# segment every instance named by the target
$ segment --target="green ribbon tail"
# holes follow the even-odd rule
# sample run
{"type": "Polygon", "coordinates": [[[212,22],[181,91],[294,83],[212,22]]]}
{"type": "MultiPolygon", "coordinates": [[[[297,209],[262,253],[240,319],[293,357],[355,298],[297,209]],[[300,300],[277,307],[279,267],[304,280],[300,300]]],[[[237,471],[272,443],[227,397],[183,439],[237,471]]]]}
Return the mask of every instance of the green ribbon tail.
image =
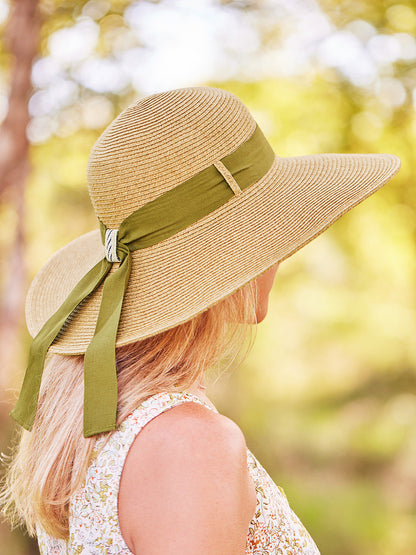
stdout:
{"type": "Polygon", "coordinates": [[[117,270],[108,276],[104,285],[100,309],[93,338],[86,351],[84,359],[84,437],[89,437],[96,434],[116,429],[117,405],[117,376],[115,346],[118,327],[124,296],[131,270],[131,255],[127,246],[119,245],[118,252],[122,251],[122,260],[117,270]]]}
{"type": "Polygon", "coordinates": [[[30,431],[33,425],[36,413],[43,370],[47,351],[59,333],[66,320],[78,305],[99,286],[113,265],[104,258],[89,271],[78,283],[60,307],[46,322],[31,343],[29,354],[29,360],[18,401],[9,415],[24,428],[30,431]]]}

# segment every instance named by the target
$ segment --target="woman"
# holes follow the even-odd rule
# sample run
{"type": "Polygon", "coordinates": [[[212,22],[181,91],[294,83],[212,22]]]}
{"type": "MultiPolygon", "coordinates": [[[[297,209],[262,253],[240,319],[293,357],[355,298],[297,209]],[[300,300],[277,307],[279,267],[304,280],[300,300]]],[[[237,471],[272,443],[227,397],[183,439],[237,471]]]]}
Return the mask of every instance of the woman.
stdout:
{"type": "Polygon", "coordinates": [[[388,182],[401,166],[398,157],[388,154],[322,154],[282,158],[276,155],[245,105],[231,93],[213,87],[191,87],[154,94],[135,103],[122,112],[97,140],[90,154],[87,173],[90,196],[101,228],[77,239],[56,253],[39,272],[28,291],[26,310],[28,329],[34,337],[20,397],[11,415],[24,429],[3,490],[3,512],[38,536],[41,554],[181,554],[226,555],[290,553],[318,554],[317,546],[291,509],[283,493],[252,454],[238,425],[219,413],[204,392],[205,374],[229,356],[232,363],[254,326],[266,317],[268,297],[278,264],[313,239],[347,211],[388,182]]]}

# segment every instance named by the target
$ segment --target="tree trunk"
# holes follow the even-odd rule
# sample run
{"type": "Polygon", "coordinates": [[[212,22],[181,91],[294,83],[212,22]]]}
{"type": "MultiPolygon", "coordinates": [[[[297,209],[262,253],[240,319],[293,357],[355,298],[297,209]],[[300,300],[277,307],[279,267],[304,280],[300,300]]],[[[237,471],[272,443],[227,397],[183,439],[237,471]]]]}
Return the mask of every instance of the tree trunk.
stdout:
{"type": "MultiPolygon", "coordinates": [[[[0,391],[4,392],[10,381],[11,373],[16,367],[14,361],[19,359],[19,339],[23,317],[23,300],[26,283],[26,273],[24,259],[25,242],[24,233],[24,204],[25,186],[30,169],[29,158],[29,146],[26,130],[29,119],[28,102],[32,91],[31,78],[32,65],[39,48],[40,36],[40,17],[38,11],[38,0],[16,0],[13,4],[5,32],[5,42],[12,59],[8,112],[0,128],[0,187],[1,201],[10,203],[17,215],[13,238],[9,248],[3,251],[8,251],[7,260],[3,265],[2,294],[0,301],[0,391]]],[[[3,413],[0,417],[10,408],[3,398],[1,405],[3,413]]]]}

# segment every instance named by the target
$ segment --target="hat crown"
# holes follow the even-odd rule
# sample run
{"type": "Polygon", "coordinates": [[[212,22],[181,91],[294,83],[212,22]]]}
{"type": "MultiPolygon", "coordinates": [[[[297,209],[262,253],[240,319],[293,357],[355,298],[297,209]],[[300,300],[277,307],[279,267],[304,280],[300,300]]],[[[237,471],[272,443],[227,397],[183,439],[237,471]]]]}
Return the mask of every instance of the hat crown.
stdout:
{"type": "Polygon", "coordinates": [[[241,100],[230,92],[212,87],[189,87],[154,94],[139,100],[127,108],[105,129],[92,148],[88,162],[87,175],[90,196],[97,216],[108,228],[117,229],[124,219],[142,206],[183,182],[233,151],[251,136],[256,126],[255,120],[241,100]]]}

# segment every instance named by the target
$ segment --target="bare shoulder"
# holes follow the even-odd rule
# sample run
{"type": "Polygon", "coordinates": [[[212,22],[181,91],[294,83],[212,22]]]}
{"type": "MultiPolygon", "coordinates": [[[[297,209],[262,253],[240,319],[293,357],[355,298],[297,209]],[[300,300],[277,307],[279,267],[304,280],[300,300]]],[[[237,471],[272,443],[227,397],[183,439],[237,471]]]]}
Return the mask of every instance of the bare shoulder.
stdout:
{"type": "Polygon", "coordinates": [[[229,450],[245,451],[246,444],[243,432],[237,424],[229,418],[195,402],[186,402],[164,412],[144,427],[141,433],[145,432],[144,437],[147,433],[152,434],[154,439],[163,439],[163,444],[175,449],[179,449],[178,443],[185,442],[182,447],[189,446],[193,442],[198,442],[200,447],[204,446],[209,451],[215,442],[217,449],[221,444],[229,450]]]}
{"type": "Polygon", "coordinates": [[[149,422],[140,432],[133,443],[125,462],[120,483],[119,500],[119,518],[121,531],[131,551],[135,553],[199,553],[208,555],[221,552],[238,555],[244,554],[248,525],[254,514],[256,504],[255,489],[247,470],[247,448],[244,436],[238,425],[226,416],[217,413],[198,403],[186,402],[167,410],[149,422]]]}

